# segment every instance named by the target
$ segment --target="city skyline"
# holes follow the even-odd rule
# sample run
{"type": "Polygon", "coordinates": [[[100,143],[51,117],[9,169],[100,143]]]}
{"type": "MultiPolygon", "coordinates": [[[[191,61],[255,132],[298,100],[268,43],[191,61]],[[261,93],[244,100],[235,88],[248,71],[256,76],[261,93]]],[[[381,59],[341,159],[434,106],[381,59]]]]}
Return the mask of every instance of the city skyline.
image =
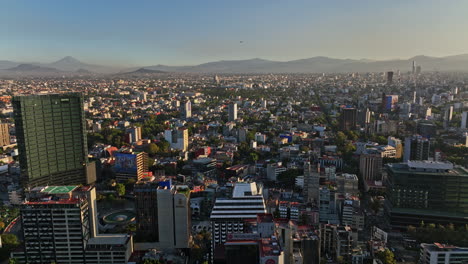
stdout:
{"type": "Polygon", "coordinates": [[[230,3],[219,3],[212,1],[176,4],[141,1],[137,5],[133,3],[101,1],[97,3],[85,1],[64,4],[55,0],[38,3],[26,1],[16,1],[8,4],[9,12],[0,19],[0,34],[9,40],[0,44],[0,59],[25,62],[50,62],[70,55],[92,64],[102,64],[118,66],[134,66],[162,64],[171,65],[191,65],[220,60],[238,60],[256,58],[285,61],[321,56],[339,58],[385,60],[410,57],[422,54],[437,57],[467,53],[468,38],[463,35],[468,20],[463,13],[468,4],[460,1],[441,3],[434,1],[395,1],[387,3],[378,3],[367,1],[341,3],[295,1],[289,4],[260,1],[253,3],[240,2],[230,3]]]}

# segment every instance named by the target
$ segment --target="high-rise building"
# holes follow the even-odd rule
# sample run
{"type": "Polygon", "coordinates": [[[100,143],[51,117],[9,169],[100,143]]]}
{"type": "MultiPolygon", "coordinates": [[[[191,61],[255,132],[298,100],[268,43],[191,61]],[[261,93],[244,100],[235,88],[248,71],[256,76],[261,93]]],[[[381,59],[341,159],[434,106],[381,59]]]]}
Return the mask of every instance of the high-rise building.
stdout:
{"type": "Polygon", "coordinates": [[[237,103],[233,102],[228,105],[228,120],[229,122],[236,121],[237,119],[237,103]]]}
{"type": "Polygon", "coordinates": [[[114,156],[115,160],[114,165],[114,170],[116,174],[116,180],[119,182],[126,182],[130,179],[137,181],[142,179],[145,175],[148,170],[148,154],[145,152],[127,152],[123,150],[119,152],[114,152],[114,156]]]}
{"type": "Polygon", "coordinates": [[[360,159],[359,170],[361,175],[364,180],[377,181],[383,180],[382,179],[382,156],[379,154],[362,154],[360,155],[360,159]]]}
{"type": "Polygon", "coordinates": [[[387,74],[387,85],[389,85],[393,83],[393,78],[394,72],[392,71],[388,71],[387,74]]]}
{"type": "Polygon", "coordinates": [[[461,129],[465,129],[467,128],[468,120],[468,113],[467,111],[463,111],[465,112],[462,112],[461,123],[461,129]]]}
{"type": "Polygon", "coordinates": [[[416,72],[416,63],[414,60],[412,63],[412,74],[415,74],[416,72]]]}
{"type": "Polygon", "coordinates": [[[186,128],[180,128],[178,129],[172,129],[165,130],[165,140],[169,142],[172,149],[180,150],[185,152],[188,148],[188,129],[186,128]]]}
{"type": "Polygon", "coordinates": [[[24,241],[22,248],[13,252],[11,257],[16,259],[20,263],[37,264],[50,263],[62,263],[66,264],[77,263],[102,264],[126,264],[133,250],[131,235],[99,235],[97,231],[96,195],[95,188],[91,186],[48,186],[46,187],[37,187],[28,192],[26,200],[20,207],[22,230],[24,241]]]}
{"type": "Polygon", "coordinates": [[[419,64],[416,68],[416,74],[420,74],[422,70],[421,66],[419,64]]]}
{"type": "Polygon", "coordinates": [[[415,136],[405,138],[404,152],[403,161],[405,162],[411,160],[429,160],[430,142],[428,139],[418,135],[413,135],[415,136]]]}
{"type": "Polygon", "coordinates": [[[468,248],[464,248],[456,246],[437,243],[430,244],[422,243],[420,247],[420,259],[419,264],[430,264],[434,263],[441,264],[450,264],[463,263],[468,262],[468,248]]]}
{"type": "Polygon", "coordinates": [[[446,121],[450,122],[452,120],[453,116],[453,105],[449,106],[448,106],[445,111],[444,116],[444,121],[446,121]]]}
{"type": "Polygon", "coordinates": [[[357,112],[356,108],[351,108],[345,107],[347,108],[343,108],[342,111],[340,118],[340,129],[344,131],[349,130],[353,130],[356,128],[357,118],[357,112]]]}
{"type": "Polygon", "coordinates": [[[10,138],[9,129],[9,125],[5,123],[0,123],[0,146],[5,146],[10,144],[10,138]]]}
{"type": "Polygon", "coordinates": [[[142,181],[137,183],[134,188],[136,213],[137,233],[137,238],[151,243],[151,246],[165,248],[189,248],[190,237],[191,233],[191,216],[189,199],[190,197],[190,190],[188,186],[184,185],[172,185],[170,181],[160,182],[146,182],[142,181]]]}
{"type": "Polygon", "coordinates": [[[387,95],[382,99],[384,100],[382,104],[383,104],[384,108],[383,107],[384,111],[391,111],[395,109],[397,105],[398,101],[398,95],[387,95]]]}
{"type": "Polygon", "coordinates": [[[142,137],[141,127],[130,127],[132,128],[128,129],[129,141],[129,143],[132,143],[140,141],[142,137]]]}
{"type": "Polygon", "coordinates": [[[182,108],[181,111],[183,118],[187,118],[186,119],[191,117],[192,115],[192,111],[191,102],[192,101],[188,100],[186,102],[182,104],[182,108]]]}
{"type": "Polygon", "coordinates": [[[58,185],[87,184],[95,181],[95,168],[94,163],[88,163],[87,142],[85,131],[85,124],[82,95],[78,93],[20,96],[13,97],[14,116],[21,169],[22,181],[23,186],[28,187],[42,186],[51,184],[58,185]]]}
{"type": "Polygon", "coordinates": [[[366,110],[360,110],[358,111],[357,122],[361,127],[365,127],[367,125],[371,123],[371,119],[372,111],[369,110],[369,108],[364,109],[366,110]]]}
{"type": "Polygon", "coordinates": [[[468,186],[468,169],[446,162],[422,161],[408,161],[404,163],[387,164],[387,177],[386,184],[388,192],[386,202],[386,209],[390,216],[391,224],[396,227],[403,227],[409,225],[418,226],[422,220],[426,223],[445,224],[452,223],[458,225],[463,224],[467,224],[468,210],[468,194],[465,187],[468,186]]]}
{"type": "Polygon", "coordinates": [[[217,198],[213,207],[210,218],[212,226],[212,247],[213,251],[217,246],[224,244],[227,240],[227,235],[230,233],[244,233],[244,219],[253,219],[257,217],[257,214],[266,213],[266,208],[264,199],[262,194],[263,188],[254,182],[252,183],[236,183],[233,190],[232,198],[217,198]]]}
{"type": "Polygon", "coordinates": [[[388,142],[387,144],[395,148],[396,152],[394,157],[398,159],[402,157],[403,153],[403,147],[402,142],[400,139],[393,137],[389,136],[387,140],[388,140],[388,142]]]}
{"type": "Polygon", "coordinates": [[[308,203],[318,204],[319,200],[320,188],[320,177],[319,168],[321,167],[316,167],[312,168],[311,164],[308,161],[304,163],[304,189],[303,187],[305,200],[308,203]]]}

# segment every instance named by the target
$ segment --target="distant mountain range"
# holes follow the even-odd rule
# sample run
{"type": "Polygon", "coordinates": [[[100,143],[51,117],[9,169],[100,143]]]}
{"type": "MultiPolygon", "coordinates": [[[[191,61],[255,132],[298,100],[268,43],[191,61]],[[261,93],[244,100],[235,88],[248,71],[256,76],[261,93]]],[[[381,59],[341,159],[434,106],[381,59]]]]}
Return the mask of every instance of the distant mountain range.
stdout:
{"type": "Polygon", "coordinates": [[[110,66],[87,64],[69,56],[52,63],[22,63],[4,60],[0,60],[0,74],[6,74],[17,73],[26,74],[30,73],[39,74],[123,74],[142,75],[167,73],[174,72],[197,73],[311,73],[334,72],[381,72],[393,70],[394,71],[399,70],[403,72],[411,71],[412,61],[416,61],[417,65],[421,66],[423,71],[449,71],[468,72],[468,54],[459,55],[442,57],[417,56],[412,58],[406,59],[385,60],[381,61],[364,59],[359,60],[347,59],[338,59],[320,56],[306,59],[287,61],[275,61],[256,58],[247,60],[226,60],[211,62],[190,66],[175,66],[159,65],[129,68],[119,68],[110,66]]]}

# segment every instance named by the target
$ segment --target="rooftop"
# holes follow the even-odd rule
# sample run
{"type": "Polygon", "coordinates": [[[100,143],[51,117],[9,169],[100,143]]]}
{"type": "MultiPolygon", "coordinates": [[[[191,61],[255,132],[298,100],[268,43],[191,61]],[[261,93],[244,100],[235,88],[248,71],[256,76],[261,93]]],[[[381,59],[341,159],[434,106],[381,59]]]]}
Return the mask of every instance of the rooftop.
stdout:
{"type": "Polygon", "coordinates": [[[261,191],[259,191],[255,182],[251,183],[236,183],[233,190],[233,198],[247,198],[251,196],[254,196],[261,195],[261,191]]]}
{"type": "Polygon", "coordinates": [[[421,246],[422,247],[430,251],[456,251],[460,252],[461,251],[466,252],[467,255],[468,253],[468,248],[457,247],[457,246],[443,244],[437,243],[430,244],[422,243],[421,246]]]}
{"type": "Polygon", "coordinates": [[[117,234],[113,235],[111,234],[107,234],[105,235],[99,235],[95,237],[89,239],[89,244],[109,245],[119,245],[126,244],[126,243],[129,238],[129,236],[125,234],[117,234]]]}
{"type": "Polygon", "coordinates": [[[42,190],[43,193],[56,194],[64,194],[69,193],[75,190],[78,186],[47,186],[46,188],[42,190]]]}

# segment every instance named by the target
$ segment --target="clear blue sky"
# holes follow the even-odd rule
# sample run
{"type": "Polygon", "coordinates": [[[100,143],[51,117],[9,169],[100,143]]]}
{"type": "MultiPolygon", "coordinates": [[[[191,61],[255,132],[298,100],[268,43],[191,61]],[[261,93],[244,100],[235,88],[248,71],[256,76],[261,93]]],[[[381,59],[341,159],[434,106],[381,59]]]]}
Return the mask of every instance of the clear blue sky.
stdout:
{"type": "Polygon", "coordinates": [[[0,0],[1,11],[0,22],[0,59],[30,62],[50,62],[69,55],[90,63],[125,65],[146,65],[163,64],[176,65],[193,64],[224,59],[245,59],[258,57],[275,60],[287,60],[319,56],[327,56],[339,58],[366,58],[375,59],[406,58],[417,55],[441,56],[468,53],[468,1],[458,0],[395,0],[391,1],[363,0],[249,0],[153,0],[149,1],[89,0],[0,0]]]}

